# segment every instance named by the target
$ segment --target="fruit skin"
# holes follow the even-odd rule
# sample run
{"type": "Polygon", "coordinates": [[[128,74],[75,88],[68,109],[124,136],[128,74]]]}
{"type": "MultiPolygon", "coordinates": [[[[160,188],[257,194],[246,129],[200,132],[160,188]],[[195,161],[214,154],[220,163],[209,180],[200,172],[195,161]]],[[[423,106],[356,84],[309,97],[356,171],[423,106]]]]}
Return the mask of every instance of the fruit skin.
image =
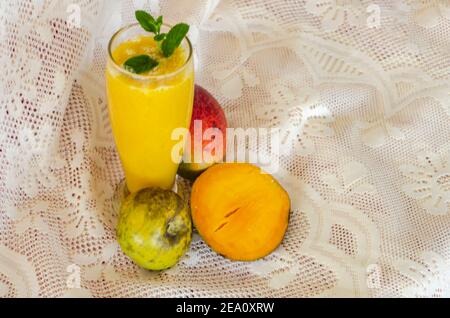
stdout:
{"type": "MultiPolygon", "coordinates": [[[[204,131],[210,128],[218,128],[222,132],[223,138],[223,155],[226,151],[226,140],[227,120],[224,111],[216,99],[205,89],[199,85],[195,85],[194,102],[193,111],[190,128],[192,156],[193,156],[194,152],[193,148],[195,144],[194,141],[194,124],[196,120],[202,120],[202,136],[204,131]]],[[[219,162],[224,158],[214,158],[216,159],[214,163],[194,163],[193,157],[189,162],[182,162],[179,167],[178,174],[182,177],[193,181],[202,173],[217,162],[219,162]]],[[[209,140],[204,140],[202,144],[202,151],[211,141],[209,140]]]]}
{"type": "Polygon", "coordinates": [[[174,266],[189,248],[192,236],[192,224],[189,209],[186,203],[174,192],[157,188],[149,188],[136,193],[131,194],[122,202],[117,229],[117,239],[124,253],[140,266],[149,270],[163,270],[174,266]]]}
{"type": "Polygon", "coordinates": [[[216,164],[202,174],[194,183],[191,196],[192,219],[195,226],[202,238],[213,250],[227,258],[238,261],[252,261],[265,257],[277,248],[282,241],[288,226],[290,207],[289,195],[273,177],[267,174],[263,174],[259,168],[250,164],[232,163],[216,164]]]}
{"type": "Polygon", "coordinates": [[[182,162],[179,167],[178,174],[179,175],[184,178],[189,180],[194,181],[205,171],[214,164],[202,163],[186,163],[182,162]]]}

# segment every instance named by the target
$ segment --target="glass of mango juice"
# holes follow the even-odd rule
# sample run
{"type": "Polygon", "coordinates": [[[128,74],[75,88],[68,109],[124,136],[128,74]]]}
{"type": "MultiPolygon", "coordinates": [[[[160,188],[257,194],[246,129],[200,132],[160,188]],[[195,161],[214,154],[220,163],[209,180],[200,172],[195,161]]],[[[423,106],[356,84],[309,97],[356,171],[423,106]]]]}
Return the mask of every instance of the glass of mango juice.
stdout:
{"type": "MultiPolygon", "coordinates": [[[[172,139],[172,132],[178,128],[189,128],[192,112],[194,93],[194,80],[193,49],[189,40],[186,36],[180,45],[169,58],[165,58],[152,35],[143,30],[137,23],[123,28],[113,35],[110,41],[108,59],[106,70],[106,83],[110,120],[116,145],[125,174],[126,183],[129,191],[133,193],[148,187],[159,187],[165,189],[171,189],[174,184],[179,163],[172,159],[172,149],[178,141],[172,139]],[[137,74],[127,70],[124,66],[125,61],[138,55],[147,55],[159,62],[158,66],[145,73],[137,74]]],[[[169,30],[171,26],[163,25],[162,32],[169,30]]]]}

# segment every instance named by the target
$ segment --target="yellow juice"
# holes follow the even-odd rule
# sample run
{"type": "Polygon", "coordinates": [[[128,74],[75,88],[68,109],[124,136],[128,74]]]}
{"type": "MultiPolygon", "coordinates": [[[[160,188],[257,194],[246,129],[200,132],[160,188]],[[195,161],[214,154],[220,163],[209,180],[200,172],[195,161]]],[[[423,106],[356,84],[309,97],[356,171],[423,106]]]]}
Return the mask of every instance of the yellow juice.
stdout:
{"type": "Polygon", "coordinates": [[[166,189],[172,189],[179,164],[172,159],[172,149],[178,141],[172,140],[171,136],[174,129],[179,128],[189,128],[192,113],[194,89],[194,73],[190,43],[186,39],[187,45],[181,46],[168,58],[163,57],[153,38],[147,35],[135,35],[112,48],[110,45],[110,59],[107,66],[106,75],[110,119],[116,144],[125,174],[128,189],[133,193],[145,188],[154,186],[166,189]],[[159,65],[148,73],[138,75],[129,73],[122,68],[123,63],[128,59],[141,54],[146,54],[159,61],[159,65]]]}

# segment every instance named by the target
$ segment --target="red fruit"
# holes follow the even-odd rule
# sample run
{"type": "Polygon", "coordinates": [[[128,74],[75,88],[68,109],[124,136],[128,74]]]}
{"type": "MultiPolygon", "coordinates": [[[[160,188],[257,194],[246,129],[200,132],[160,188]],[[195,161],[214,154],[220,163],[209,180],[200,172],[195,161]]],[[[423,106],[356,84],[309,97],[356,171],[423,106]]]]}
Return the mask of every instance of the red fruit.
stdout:
{"type": "MultiPolygon", "coordinates": [[[[195,141],[196,136],[195,131],[195,121],[201,121],[202,127],[201,135],[204,136],[205,131],[211,128],[215,128],[221,131],[223,138],[223,154],[225,154],[227,121],[223,110],[217,100],[205,89],[198,85],[195,85],[195,90],[193,111],[190,128],[191,144],[191,157],[190,162],[181,162],[179,169],[178,174],[183,177],[193,180],[213,164],[222,160],[223,158],[218,158],[218,153],[216,153],[215,149],[211,149],[211,153],[214,157],[214,163],[200,162],[194,162],[194,148],[196,144],[200,145],[200,140],[195,141]]],[[[202,137],[202,147],[201,151],[208,150],[207,146],[211,144],[213,140],[206,140],[202,137]]],[[[199,136],[197,131],[197,137],[199,136]]]]}

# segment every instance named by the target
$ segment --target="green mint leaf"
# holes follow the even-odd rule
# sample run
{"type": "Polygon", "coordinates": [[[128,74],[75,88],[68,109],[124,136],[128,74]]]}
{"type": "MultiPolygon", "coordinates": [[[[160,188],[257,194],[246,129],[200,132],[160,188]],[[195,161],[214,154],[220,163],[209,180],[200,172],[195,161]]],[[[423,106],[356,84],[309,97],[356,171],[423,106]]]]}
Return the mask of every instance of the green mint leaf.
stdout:
{"type": "Polygon", "coordinates": [[[165,57],[167,57],[171,56],[177,47],[179,46],[189,30],[189,25],[188,25],[184,23],[180,23],[176,25],[168,32],[168,33],[165,39],[162,44],[161,48],[165,57]]]}
{"type": "Polygon", "coordinates": [[[164,40],[166,37],[166,33],[159,33],[161,34],[157,34],[154,38],[154,40],[158,42],[164,40]]]}
{"type": "Polygon", "coordinates": [[[124,64],[124,68],[129,71],[133,73],[140,74],[149,71],[155,67],[159,64],[158,62],[147,55],[141,55],[130,58],[124,64]]]}
{"type": "Polygon", "coordinates": [[[163,17],[161,16],[159,16],[156,21],[157,29],[157,34],[161,33],[160,32],[161,27],[163,23],[163,17]]]}
{"type": "Polygon", "coordinates": [[[158,33],[157,30],[158,29],[156,24],[157,24],[154,18],[148,13],[144,11],[140,10],[139,10],[135,12],[135,15],[137,20],[144,30],[154,33],[158,33]]]}

